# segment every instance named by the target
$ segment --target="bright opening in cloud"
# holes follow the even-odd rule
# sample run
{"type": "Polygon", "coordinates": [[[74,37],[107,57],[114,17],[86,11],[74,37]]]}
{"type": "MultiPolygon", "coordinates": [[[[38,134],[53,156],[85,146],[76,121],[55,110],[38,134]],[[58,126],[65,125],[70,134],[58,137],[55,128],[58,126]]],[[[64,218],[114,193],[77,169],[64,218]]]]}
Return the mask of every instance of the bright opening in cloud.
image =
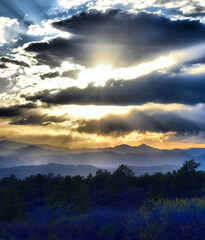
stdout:
{"type": "Polygon", "coordinates": [[[153,61],[141,64],[133,67],[127,68],[121,68],[117,70],[114,70],[112,74],[113,74],[113,78],[118,79],[123,79],[128,80],[139,77],[139,76],[143,75],[148,74],[153,71],[171,67],[172,66],[176,63],[176,61],[174,57],[170,56],[166,57],[160,57],[153,61]]]}
{"type": "Polygon", "coordinates": [[[168,68],[172,66],[176,63],[176,59],[172,56],[169,56],[165,57],[160,57],[151,62],[143,63],[139,65],[133,67],[114,69],[113,70],[111,65],[104,65],[102,64],[98,65],[92,69],[83,69],[79,75],[77,86],[81,88],[85,88],[88,84],[92,82],[96,86],[104,86],[107,81],[111,79],[119,80],[121,79],[126,80],[130,80],[139,77],[143,75],[148,74],[153,71],[158,70],[164,69],[168,68]]]}

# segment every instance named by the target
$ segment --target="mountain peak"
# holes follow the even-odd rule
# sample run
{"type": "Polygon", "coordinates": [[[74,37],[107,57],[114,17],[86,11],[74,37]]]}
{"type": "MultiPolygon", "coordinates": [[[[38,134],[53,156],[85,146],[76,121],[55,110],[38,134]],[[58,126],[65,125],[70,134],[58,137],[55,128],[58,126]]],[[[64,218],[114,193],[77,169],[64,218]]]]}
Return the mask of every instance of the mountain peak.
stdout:
{"type": "Polygon", "coordinates": [[[161,151],[160,149],[151,147],[151,146],[144,144],[142,144],[140,145],[136,147],[135,146],[136,152],[138,152],[140,154],[153,154],[160,153],[161,151]]]}
{"type": "Polygon", "coordinates": [[[144,144],[142,144],[138,146],[132,146],[125,144],[120,144],[122,145],[118,145],[113,148],[116,149],[129,149],[136,148],[141,150],[156,149],[158,148],[154,148],[148,145],[144,144]]]}
{"type": "Polygon", "coordinates": [[[157,149],[145,144],[140,144],[142,145],[137,146],[137,148],[142,150],[153,149],[157,149]]]}
{"type": "Polygon", "coordinates": [[[115,149],[126,149],[133,148],[129,145],[125,144],[120,144],[122,145],[118,145],[113,148],[115,149]]]}
{"type": "Polygon", "coordinates": [[[142,144],[138,146],[132,146],[124,144],[120,145],[119,145],[113,148],[112,151],[113,151],[117,153],[124,154],[128,153],[137,154],[154,154],[160,152],[160,150],[156,148],[154,148],[145,144],[142,144]]]}

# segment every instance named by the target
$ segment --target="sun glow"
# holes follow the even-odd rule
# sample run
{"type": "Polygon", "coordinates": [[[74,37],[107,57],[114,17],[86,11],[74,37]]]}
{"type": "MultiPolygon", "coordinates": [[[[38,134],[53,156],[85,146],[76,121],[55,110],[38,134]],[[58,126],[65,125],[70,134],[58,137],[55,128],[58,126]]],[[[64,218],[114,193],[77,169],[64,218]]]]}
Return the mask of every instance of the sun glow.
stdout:
{"type": "Polygon", "coordinates": [[[88,83],[92,83],[91,82],[95,84],[95,86],[104,86],[104,85],[108,79],[109,80],[112,74],[111,65],[105,65],[99,64],[101,65],[98,65],[92,69],[85,69],[83,70],[79,73],[78,84],[81,88],[87,87],[88,83]]]}
{"type": "Polygon", "coordinates": [[[151,62],[143,63],[139,65],[128,68],[121,68],[117,70],[113,71],[113,77],[116,79],[123,79],[128,80],[139,77],[140,76],[148,74],[153,71],[171,67],[171,66],[175,64],[175,60],[174,57],[170,56],[166,57],[160,57],[151,62]]]}
{"type": "Polygon", "coordinates": [[[168,68],[172,66],[176,63],[176,60],[174,56],[163,56],[165,57],[160,57],[150,62],[140,64],[136,66],[125,68],[113,69],[111,64],[109,65],[105,65],[101,64],[89,69],[83,69],[79,75],[77,86],[81,88],[85,88],[90,83],[94,83],[95,86],[104,86],[107,81],[111,79],[119,80],[121,79],[125,80],[129,80],[148,74],[153,71],[158,70],[160,70],[168,68]]]}

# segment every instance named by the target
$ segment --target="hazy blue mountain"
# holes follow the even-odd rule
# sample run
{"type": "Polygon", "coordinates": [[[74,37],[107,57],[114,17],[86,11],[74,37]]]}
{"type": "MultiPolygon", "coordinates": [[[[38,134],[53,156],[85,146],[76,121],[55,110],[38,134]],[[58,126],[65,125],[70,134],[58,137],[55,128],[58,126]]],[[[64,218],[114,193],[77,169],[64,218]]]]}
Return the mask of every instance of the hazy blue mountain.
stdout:
{"type": "Polygon", "coordinates": [[[28,176],[39,174],[47,174],[52,173],[55,175],[59,174],[63,176],[68,176],[66,175],[72,176],[79,175],[84,176],[88,176],[90,173],[95,174],[96,172],[99,168],[93,167],[95,166],[83,165],[66,165],[56,164],[50,163],[52,164],[33,166],[35,165],[27,166],[23,166],[7,168],[1,168],[0,171],[0,178],[4,177],[8,177],[13,174],[17,176],[16,177],[20,178],[24,178],[28,176]]]}
{"type": "MultiPolygon", "coordinates": [[[[91,173],[93,176],[99,168],[89,165],[67,165],[51,163],[50,164],[44,165],[38,165],[22,166],[6,168],[0,168],[0,178],[7,177],[14,175],[18,178],[24,178],[32,175],[41,174],[47,174],[52,173],[55,175],[59,174],[63,176],[68,176],[66,175],[73,176],[78,175],[83,176],[87,176],[91,173]]],[[[142,175],[146,173],[151,174],[158,172],[167,173],[165,172],[176,170],[180,168],[180,166],[176,165],[161,165],[157,166],[151,166],[147,167],[143,166],[135,167],[137,166],[129,166],[135,173],[136,177],[142,175]]],[[[109,171],[111,172],[115,171],[116,168],[110,168],[109,171]]]]}
{"type": "Polygon", "coordinates": [[[136,176],[139,176],[144,174],[147,173],[151,175],[157,172],[165,173],[175,171],[173,170],[177,170],[182,166],[178,165],[158,165],[156,166],[147,166],[149,167],[144,166],[140,166],[136,167],[137,166],[129,166],[135,173],[136,176]]]}
{"type": "Polygon", "coordinates": [[[130,165],[135,166],[144,166],[157,165],[170,164],[181,165],[185,160],[189,160],[191,158],[185,154],[181,153],[177,154],[170,152],[166,154],[162,153],[157,155],[143,154],[122,154],[111,152],[98,152],[80,153],[76,154],[46,155],[17,155],[26,165],[39,164],[57,163],[66,164],[79,164],[92,165],[98,167],[107,168],[116,167],[122,164],[130,165]]]}
{"type": "Polygon", "coordinates": [[[0,146],[0,153],[2,156],[10,154],[11,150],[4,148],[6,147],[0,146]]]}
{"type": "Polygon", "coordinates": [[[22,159],[17,158],[14,156],[8,157],[10,156],[0,156],[0,168],[11,167],[16,166],[20,166],[25,165],[24,161],[20,160],[22,159]]]}
{"type": "Polygon", "coordinates": [[[95,149],[90,148],[74,149],[68,149],[69,153],[77,153],[94,152],[113,152],[121,154],[129,153],[142,154],[142,153],[151,154],[159,153],[168,150],[162,150],[148,146],[149,145],[144,144],[137,146],[132,146],[125,144],[121,144],[123,145],[119,145],[112,148],[113,147],[105,148],[93,148],[95,149]]]}
{"type": "Polygon", "coordinates": [[[26,143],[22,143],[13,141],[3,140],[5,141],[0,141],[0,147],[2,147],[8,149],[14,150],[29,146],[30,145],[26,143]]]}
{"type": "Polygon", "coordinates": [[[24,148],[21,148],[17,150],[16,150],[15,154],[18,154],[28,156],[37,156],[52,155],[56,155],[63,154],[63,152],[51,150],[47,150],[38,146],[34,145],[30,145],[24,148]]]}
{"type": "Polygon", "coordinates": [[[39,165],[53,163],[75,165],[90,165],[103,168],[110,168],[117,167],[121,164],[124,164],[132,166],[143,166],[166,165],[181,165],[186,160],[192,159],[195,153],[196,160],[203,160],[203,157],[199,158],[200,153],[205,153],[205,149],[185,149],[163,150],[151,147],[145,144],[133,147],[128,145],[120,145],[113,148],[84,149],[73,149],[75,150],[45,145],[32,145],[10,141],[0,141],[0,168],[10,166],[8,167],[24,165],[39,165]]]}
{"type": "Polygon", "coordinates": [[[67,148],[59,147],[46,144],[39,144],[35,145],[37,146],[44,149],[49,150],[55,151],[63,153],[70,153],[74,152],[74,150],[67,148]]]}
{"type": "Polygon", "coordinates": [[[110,152],[111,151],[122,154],[128,153],[139,154],[159,154],[163,152],[164,151],[156,148],[154,148],[149,146],[145,144],[140,145],[136,147],[134,145],[134,147],[124,144],[122,145],[120,145],[113,148],[110,148],[110,152]]]}
{"type": "Polygon", "coordinates": [[[196,161],[200,163],[199,169],[205,170],[205,154],[204,154],[200,155],[200,156],[195,158],[196,161]]]}
{"type": "Polygon", "coordinates": [[[187,149],[180,149],[178,150],[189,155],[193,157],[193,158],[201,156],[203,154],[205,154],[205,148],[191,148],[187,149]]]}

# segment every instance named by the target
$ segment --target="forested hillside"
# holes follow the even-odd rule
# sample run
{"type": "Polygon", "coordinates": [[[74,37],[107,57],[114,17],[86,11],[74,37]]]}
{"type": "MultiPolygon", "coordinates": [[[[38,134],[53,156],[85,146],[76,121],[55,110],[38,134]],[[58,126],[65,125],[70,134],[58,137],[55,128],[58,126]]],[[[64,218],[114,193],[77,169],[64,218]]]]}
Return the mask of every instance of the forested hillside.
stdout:
{"type": "Polygon", "coordinates": [[[78,175],[73,177],[68,176],[64,177],[59,175],[55,176],[51,173],[47,175],[40,174],[28,177],[23,180],[17,179],[13,174],[11,177],[0,180],[0,236],[4,239],[15,239],[19,240],[28,239],[57,239],[61,240],[70,239],[126,239],[146,239],[184,239],[190,234],[195,234],[196,229],[192,229],[197,222],[198,237],[193,239],[201,239],[205,225],[201,218],[205,217],[205,204],[204,200],[205,192],[205,172],[201,171],[197,171],[199,164],[192,160],[185,162],[181,168],[177,171],[169,172],[165,174],[159,173],[152,175],[145,174],[139,177],[134,176],[134,172],[125,165],[120,165],[117,170],[112,173],[106,170],[98,170],[94,176],[90,174],[87,178],[78,175]],[[174,226],[170,218],[173,214],[177,218],[174,226]],[[188,226],[187,217],[191,221],[188,226]]]}

